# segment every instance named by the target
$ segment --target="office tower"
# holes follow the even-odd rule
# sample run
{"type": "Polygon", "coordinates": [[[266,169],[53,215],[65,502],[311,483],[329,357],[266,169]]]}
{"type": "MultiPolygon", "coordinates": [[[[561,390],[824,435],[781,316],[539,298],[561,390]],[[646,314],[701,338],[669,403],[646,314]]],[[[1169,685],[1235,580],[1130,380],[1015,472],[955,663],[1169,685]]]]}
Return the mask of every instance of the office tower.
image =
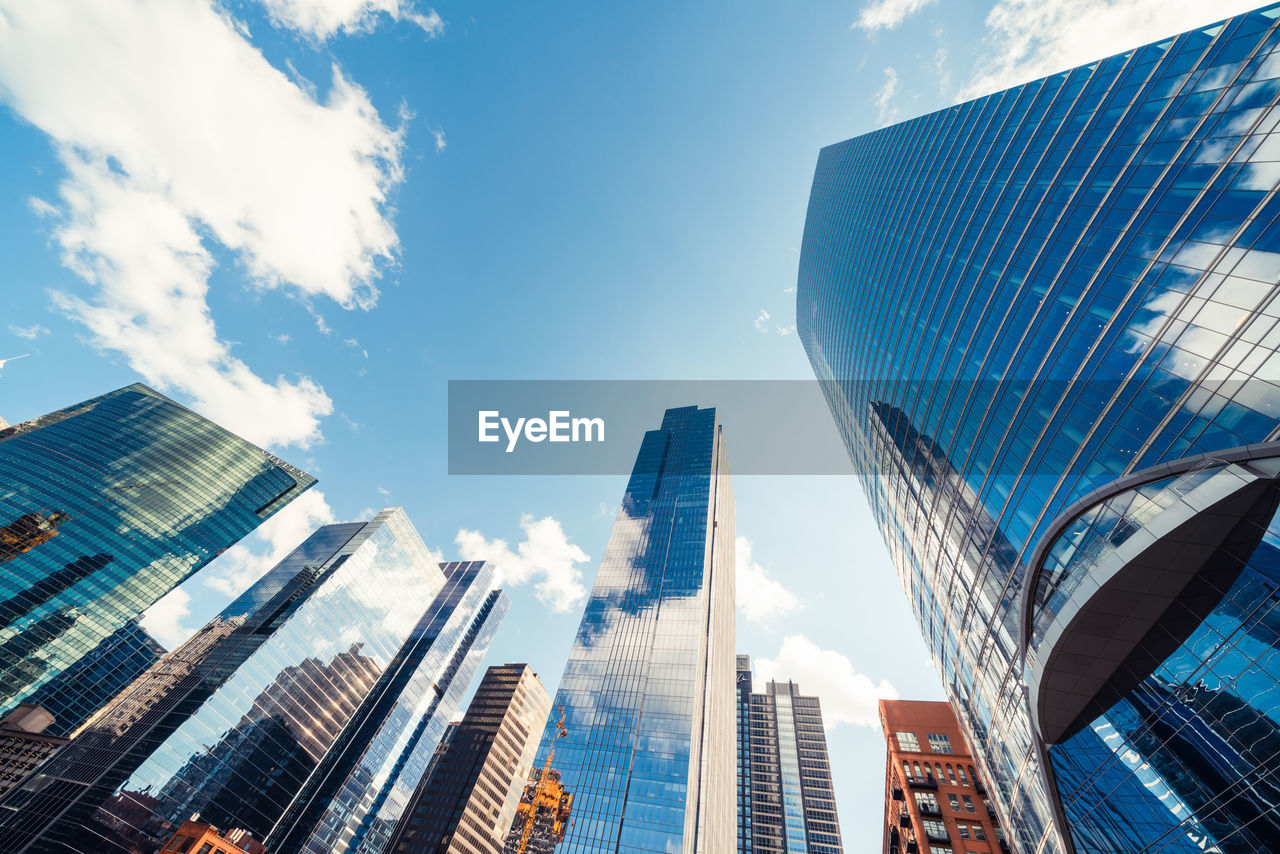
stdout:
{"type": "Polygon", "coordinates": [[[749,854],[752,850],[752,832],[751,813],[752,805],[750,720],[751,698],[753,683],[750,656],[738,654],[736,658],[736,680],[737,702],[736,716],[737,730],[737,851],[741,854],[749,854]]]}
{"type": "Polygon", "coordinates": [[[88,720],[102,705],[101,697],[115,697],[164,655],[165,649],[135,620],[130,620],[65,670],[58,679],[39,688],[30,696],[30,701],[48,710],[55,718],[48,731],[66,734],[72,733],[88,720]]]}
{"type": "Polygon", "coordinates": [[[936,848],[962,852],[997,851],[1010,854],[1011,849],[976,770],[956,717],[948,702],[879,700],[879,716],[887,747],[883,854],[903,854],[912,849],[926,852],[936,848]]]}
{"type": "Polygon", "coordinates": [[[980,771],[1017,850],[1029,852],[1270,851],[1280,834],[1280,726],[1277,722],[1280,574],[1275,521],[1280,364],[1275,287],[1280,271],[1277,121],[1279,10],[1272,6],[828,147],[819,156],[806,222],[797,293],[798,329],[980,771]]]}
{"type": "Polygon", "coordinates": [[[0,720],[0,797],[22,782],[27,776],[70,740],[64,737],[50,735],[45,732],[54,721],[53,715],[41,707],[33,704],[22,704],[0,720]]]}
{"type": "Polygon", "coordinates": [[[564,710],[564,736],[560,738],[557,714],[543,733],[536,764],[541,768],[554,748],[554,769],[572,798],[573,819],[558,850],[563,854],[640,851],[727,852],[734,847],[734,512],[726,450],[715,410],[690,406],[666,410],[660,429],[646,432],[552,707],[564,710]]]}
{"type": "Polygon", "coordinates": [[[843,854],[820,704],[817,697],[801,695],[797,684],[769,681],[765,692],[750,694],[750,742],[752,849],[759,854],[843,854]]]}
{"type": "Polygon", "coordinates": [[[136,384],[0,431],[0,686],[0,715],[27,701],[46,704],[57,716],[50,733],[65,736],[126,685],[125,674],[142,670],[153,652],[130,624],[150,606],[315,483],[315,479],[141,384],[136,384]],[[118,665],[105,674],[99,671],[107,658],[118,665]]]}
{"type": "Polygon", "coordinates": [[[529,773],[542,730],[550,711],[550,697],[528,664],[507,664],[488,668],[461,723],[452,725],[447,745],[443,742],[399,823],[388,852],[404,854],[500,854],[516,815],[516,808],[529,773]]]}
{"type": "MultiPolygon", "coordinates": [[[[0,802],[0,850],[8,852],[157,851],[191,815],[219,827],[240,829],[263,843],[315,772],[338,780],[335,758],[368,748],[381,752],[364,765],[378,785],[400,786],[406,799],[421,772],[462,690],[455,678],[468,678],[490,630],[506,607],[501,592],[488,590],[493,571],[481,564],[436,564],[401,508],[388,508],[366,523],[340,523],[320,528],[183,645],[164,657],[78,732],[73,742],[0,802]]],[[[372,782],[342,778],[343,792],[363,794],[365,815],[383,814],[373,795],[395,801],[372,782]]]]}

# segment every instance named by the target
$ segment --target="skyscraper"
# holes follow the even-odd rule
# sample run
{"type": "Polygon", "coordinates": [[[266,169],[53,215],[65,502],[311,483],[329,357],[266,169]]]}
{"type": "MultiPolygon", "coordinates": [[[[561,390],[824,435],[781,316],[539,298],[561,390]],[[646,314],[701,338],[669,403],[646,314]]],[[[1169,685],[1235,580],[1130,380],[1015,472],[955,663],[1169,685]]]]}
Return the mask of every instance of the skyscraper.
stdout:
{"type": "Polygon", "coordinates": [[[737,735],[737,851],[741,854],[749,854],[752,850],[752,792],[750,722],[751,698],[753,683],[750,656],[738,654],[736,658],[736,694],[737,704],[736,713],[737,735]]]}
{"type": "Polygon", "coordinates": [[[801,695],[797,684],[769,681],[764,692],[749,694],[748,752],[751,796],[751,849],[762,854],[839,854],[843,853],[819,698],[801,695]]]}
{"type": "Polygon", "coordinates": [[[955,715],[947,702],[879,700],[879,716],[887,746],[885,778],[885,819],[882,854],[904,854],[914,846],[918,850],[998,851],[1009,854],[1011,850],[992,804],[978,775],[955,715]]]}
{"type": "Polygon", "coordinates": [[[389,508],[368,522],[323,526],[177,650],[164,657],[99,714],[63,750],[0,803],[0,851],[157,851],[191,814],[220,827],[242,829],[262,843],[318,768],[362,799],[360,816],[375,824],[399,785],[408,798],[440,735],[466,680],[506,605],[500,591],[490,591],[491,570],[481,564],[436,564],[400,508],[389,508]],[[371,747],[381,752],[365,765],[372,779],[340,777],[341,759],[371,747]]]}
{"type": "Polygon", "coordinates": [[[85,657],[112,658],[120,665],[113,676],[145,668],[153,653],[129,624],[146,609],[315,483],[315,479],[145,386],[137,384],[0,431],[0,716],[23,702],[48,703],[58,717],[49,732],[64,735],[108,701],[122,686],[120,678],[85,679],[78,665],[85,657]]]}
{"type": "Polygon", "coordinates": [[[500,854],[516,814],[516,808],[529,773],[542,730],[550,711],[550,697],[528,664],[507,664],[488,668],[461,723],[453,725],[447,746],[439,750],[401,819],[388,851],[400,854],[500,854]]]}
{"type": "Polygon", "coordinates": [[[726,448],[714,410],[691,406],[666,410],[660,429],[646,432],[553,705],[565,713],[565,737],[557,738],[556,719],[549,722],[539,747],[538,767],[553,748],[556,768],[573,800],[573,821],[559,849],[561,853],[656,851],[717,854],[733,850],[735,835],[734,780],[734,511],[726,448]]]}
{"type": "Polygon", "coordinates": [[[819,156],[805,227],[797,295],[798,329],[970,745],[1017,848],[1030,852],[1262,851],[1280,837],[1280,727],[1279,526],[1276,522],[1280,385],[1280,314],[1272,300],[1280,270],[1280,144],[1273,134],[1280,105],[1279,7],[1263,9],[828,147],[819,156]]]}

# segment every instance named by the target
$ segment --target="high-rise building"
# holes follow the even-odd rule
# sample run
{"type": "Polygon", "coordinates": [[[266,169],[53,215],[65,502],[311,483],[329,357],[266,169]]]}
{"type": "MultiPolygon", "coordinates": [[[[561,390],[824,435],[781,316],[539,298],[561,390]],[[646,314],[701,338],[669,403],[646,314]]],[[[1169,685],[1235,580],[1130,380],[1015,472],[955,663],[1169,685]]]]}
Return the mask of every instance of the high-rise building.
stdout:
{"type": "Polygon", "coordinates": [[[131,624],[142,612],[315,483],[315,479],[140,383],[0,431],[0,675],[0,715],[27,701],[48,705],[57,717],[50,734],[66,735],[99,708],[153,660],[153,649],[131,624]]]}
{"type": "Polygon", "coordinates": [[[517,805],[530,772],[540,736],[550,711],[550,697],[528,664],[507,664],[488,668],[461,723],[452,725],[446,746],[443,742],[399,823],[388,851],[402,854],[500,854],[516,815],[517,805]]]}
{"type": "Polygon", "coordinates": [[[885,782],[885,818],[882,854],[905,854],[909,851],[949,850],[971,854],[990,851],[1010,854],[1011,848],[979,776],[956,718],[948,702],[879,700],[879,716],[887,747],[885,782]]]}
{"type": "Polygon", "coordinates": [[[819,698],[802,695],[797,684],[769,681],[764,692],[749,695],[749,762],[751,786],[751,849],[759,854],[839,854],[843,851],[819,698]]]}
{"type": "Polygon", "coordinates": [[[736,659],[737,787],[737,851],[741,854],[749,854],[752,850],[752,826],[751,817],[752,805],[750,721],[751,701],[753,683],[750,656],[738,654],[736,659]]]}
{"type": "Polygon", "coordinates": [[[797,295],[798,329],[970,747],[1015,848],[1029,853],[1271,851],[1280,835],[1280,609],[1280,525],[1273,518],[1280,495],[1280,352],[1276,283],[1280,275],[1280,137],[1273,135],[1280,106],[1280,7],[1272,6],[830,146],[819,157],[805,227],[797,295]]]}
{"type": "Polygon", "coordinates": [[[219,827],[240,829],[263,842],[319,771],[362,801],[359,812],[373,829],[402,789],[400,804],[410,795],[463,689],[507,604],[500,591],[491,590],[492,570],[482,564],[436,564],[402,510],[389,507],[367,523],[340,523],[320,528],[183,645],[169,653],[98,714],[58,754],[0,802],[0,850],[8,852],[156,852],[192,815],[219,827]],[[341,759],[364,751],[367,779],[345,775],[341,759]]]}
{"type": "Polygon", "coordinates": [[[555,750],[554,767],[572,800],[573,819],[558,850],[563,853],[660,851],[696,854],[732,851],[735,839],[734,682],[734,511],[726,449],[715,411],[692,406],[667,410],[660,428],[646,432],[552,707],[564,710],[564,737],[560,737],[556,714],[543,733],[536,766],[555,750]]]}
{"type": "Polygon", "coordinates": [[[19,784],[47,759],[69,742],[68,738],[50,735],[45,732],[54,722],[54,716],[41,706],[30,704],[22,704],[0,720],[0,797],[19,784]]]}

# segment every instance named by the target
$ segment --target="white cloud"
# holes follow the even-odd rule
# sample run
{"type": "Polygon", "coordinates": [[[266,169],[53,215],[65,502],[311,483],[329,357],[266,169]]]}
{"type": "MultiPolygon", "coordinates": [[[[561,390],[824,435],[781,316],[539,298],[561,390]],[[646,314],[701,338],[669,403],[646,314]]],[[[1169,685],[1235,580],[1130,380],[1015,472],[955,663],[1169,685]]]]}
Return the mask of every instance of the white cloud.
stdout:
{"type": "Polygon", "coordinates": [[[271,335],[269,337],[281,344],[286,344],[290,342],[291,336],[287,333],[279,333],[281,334],[271,335]]]}
{"type": "Polygon", "coordinates": [[[205,585],[227,596],[238,596],[286,556],[317,528],[335,521],[335,517],[322,492],[312,488],[296,498],[256,530],[253,537],[234,546],[215,559],[201,574],[205,585]]]}
{"type": "Polygon", "coordinates": [[[35,196],[28,197],[28,205],[31,211],[39,217],[44,218],[53,217],[57,216],[59,212],[57,207],[43,199],[35,196]]]}
{"type": "Polygon", "coordinates": [[[1226,0],[1210,3],[1199,0],[999,0],[986,17],[988,52],[980,61],[978,74],[962,94],[969,99],[1093,61],[1258,7],[1256,0],[1226,0]]]}
{"type": "Polygon", "coordinates": [[[739,535],[736,539],[736,573],[735,580],[737,605],[749,621],[763,624],[773,618],[798,611],[801,606],[799,599],[776,579],[770,577],[766,569],[753,559],[751,542],[745,537],[739,535]]]}
{"type": "Polygon", "coordinates": [[[556,612],[567,612],[584,599],[587,594],[577,564],[589,561],[590,557],[579,547],[569,542],[559,521],[551,517],[535,520],[531,514],[524,514],[519,523],[526,536],[514,553],[503,539],[488,540],[478,531],[460,529],[455,539],[463,560],[483,560],[493,562],[500,571],[500,584],[520,585],[534,579],[542,579],[535,586],[537,598],[556,612]]]}
{"type": "Polygon", "coordinates": [[[377,488],[377,492],[381,495],[386,497],[391,495],[391,491],[379,485],[377,488]]]}
{"type": "Polygon", "coordinates": [[[877,110],[877,120],[879,127],[892,123],[897,119],[898,111],[891,103],[898,90],[898,76],[896,70],[891,67],[884,68],[885,83],[876,91],[873,102],[877,110]]]}
{"type": "Polygon", "coordinates": [[[447,143],[445,133],[442,129],[432,129],[431,132],[434,138],[436,152],[440,153],[445,151],[447,147],[447,143]]]}
{"type": "Polygon", "coordinates": [[[778,334],[784,336],[792,334],[796,332],[796,324],[791,324],[789,325],[775,327],[778,334]]]}
{"type": "Polygon", "coordinates": [[[869,31],[895,28],[911,15],[933,2],[933,0],[877,0],[862,9],[857,20],[851,24],[851,29],[863,29],[869,31]]]}
{"type": "Polygon", "coordinates": [[[415,11],[413,3],[399,0],[262,0],[272,22],[279,26],[293,29],[322,40],[329,38],[341,31],[345,33],[370,32],[375,28],[381,15],[396,21],[407,21],[418,26],[432,39],[443,33],[445,23],[433,8],[424,14],[415,11]]]}
{"type": "Polygon", "coordinates": [[[54,304],[88,327],[98,348],[119,352],[153,386],[188,393],[198,409],[259,444],[306,445],[319,437],[319,419],[334,409],[323,389],[308,376],[261,378],[219,339],[206,298],[213,258],[206,239],[230,251],[250,278],[262,288],[290,286],[305,297],[325,296],[346,307],[371,307],[378,298],[374,280],[399,247],[396,234],[386,215],[387,192],[401,180],[402,131],[383,124],[365,93],[335,68],[330,92],[323,104],[267,62],[230,18],[207,0],[89,0],[33,3],[0,0],[0,92],[22,117],[48,134],[66,171],[54,235],[66,264],[94,288],[88,296],[55,293],[54,304]]]}
{"type": "Polygon", "coordinates": [[[824,726],[829,730],[842,723],[873,727],[879,726],[877,699],[897,699],[900,695],[886,679],[874,684],[866,675],[856,672],[848,657],[833,650],[822,649],[803,635],[786,636],[775,659],[757,658],[755,662],[755,674],[761,682],[790,680],[798,683],[802,691],[820,697],[824,726]]]}
{"type": "Polygon", "coordinates": [[[41,336],[49,334],[49,330],[40,324],[36,323],[25,327],[10,323],[7,328],[15,335],[26,340],[34,340],[41,336]]]}
{"type": "Polygon", "coordinates": [[[144,612],[139,621],[143,628],[167,649],[172,650],[183,643],[195,632],[197,627],[186,626],[182,621],[192,613],[190,607],[191,595],[179,587],[172,590],[144,612]]]}
{"type": "Polygon", "coordinates": [[[793,286],[783,289],[782,293],[786,294],[790,294],[795,292],[797,286],[793,286]]]}
{"type": "Polygon", "coordinates": [[[765,309],[761,309],[759,314],[754,323],[754,327],[759,331],[766,334],[768,330],[768,321],[771,316],[765,309]]]}

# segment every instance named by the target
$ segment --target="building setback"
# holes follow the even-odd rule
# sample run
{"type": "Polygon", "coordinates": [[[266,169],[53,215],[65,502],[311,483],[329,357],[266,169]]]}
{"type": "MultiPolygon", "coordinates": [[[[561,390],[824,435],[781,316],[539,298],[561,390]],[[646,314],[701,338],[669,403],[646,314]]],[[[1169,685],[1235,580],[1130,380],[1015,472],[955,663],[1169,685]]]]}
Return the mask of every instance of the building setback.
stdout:
{"type": "Polygon", "coordinates": [[[751,849],[759,854],[840,854],[843,850],[834,798],[826,740],[818,697],[802,696],[796,683],[768,682],[764,693],[751,693],[749,703],[749,757],[751,796],[751,849]]]}
{"type": "Polygon", "coordinates": [[[461,723],[451,725],[451,733],[442,744],[397,827],[389,852],[402,854],[500,854],[530,770],[541,732],[550,712],[550,698],[536,674],[525,664],[507,664],[488,668],[461,723]]]}
{"type": "Polygon", "coordinates": [[[965,854],[1008,853],[1012,852],[994,808],[979,778],[953,710],[946,702],[883,700],[879,700],[879,716],[887,747],[885,782],[885,819],[882,854],[906,854],[911,851],[951,850],[965,854]]]}
{"type": "Polygon", "coordinates": [[[1280,304],[1274,299],[1280,274],[1280,6],[1270,6],[827,147],[819,155],[807,214],[797,285],[797,327],[970,748],[1015,849],[1040,854],[1247,852],[1274,850],[1280,835],[1280,529],[1280,304]]]}
{"type": "Polygon", "coordinates": [[[131,623],[158,600],[314,484],[316,479],[145,386],[136,384],[0,431],[0,715],[27,701],[44,704],[56,714],[49,734],[67,735],[110,700],[129,680],[155,661],[155,650],[131,623]]]}
{"type": "Polygon", "coordinates": [[[726,449],[715,411],[691,406],[667,410],[660,428],[646,432],[552,707],[564,710],[564,736],[559,738],[558,715],[544,729],[535,765],[541,768],[551,750],[555,751],[554,767],[572,801],[572,819],[558,850],[562,854],[618,852],[729,852],[735,841],[734,678],[734,510],[726,449]]]}
{"type": "MultiPolygon", "coordinates": [[[[243,829],[254,840],[265,841],[317,768],[332,769],[334,752],[375,745],[398,771],[388,779],[411,793],[445,725],[435,713],[463,690],[506,604],[501,592],[488,589],[493,572],[481,564],[436,564],[401,509],[389,508],[367,523],[341,523],[320,528],[188,641],[164,657],[99,714],[63,750],[0,802],[0,850],[8,852],[156,852],[193,814],[218,827],[243,829]],[[374,711],[413,735],[390,744],[368,736],[363,726],[374,711]]],[[[364,796],[365,815],[380,810],[373,792],[346,785],[364,796]]]]}

